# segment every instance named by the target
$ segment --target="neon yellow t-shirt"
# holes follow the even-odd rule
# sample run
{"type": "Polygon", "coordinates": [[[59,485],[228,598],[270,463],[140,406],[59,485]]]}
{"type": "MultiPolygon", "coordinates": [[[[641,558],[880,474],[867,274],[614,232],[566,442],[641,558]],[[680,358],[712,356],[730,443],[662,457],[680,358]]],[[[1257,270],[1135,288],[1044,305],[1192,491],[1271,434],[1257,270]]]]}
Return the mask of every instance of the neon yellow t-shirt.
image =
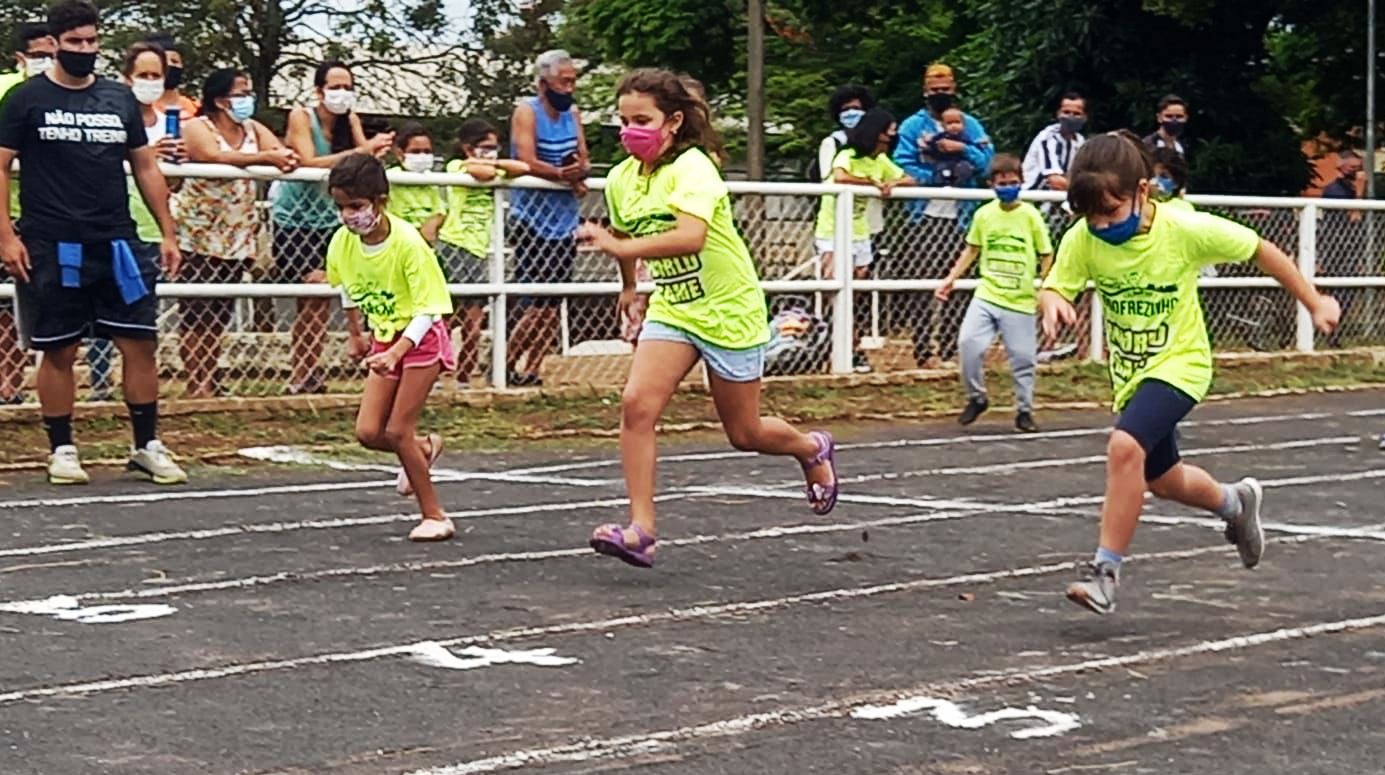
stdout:
{"type": "Polygon", "coordinates": [[[1052,253],[1053,249],[1049,231],[1042,215],[1035,206],[1027,202],[1018,202],[1014,208],[1006,209],[996,199],[977,209],[966,237],[966,243],[979,248],[979,285],[975,297],[1000,307],[1025,314],[1033,314],[1037,307],[1037,296],[1034,283],[1038,256],[1052,253]]]}
{"type": "Polygon", "coordinates": [[[1200,269],[1211,264],[1248,261],[1257,252],[1260,240],[1256,231],[1219,217],[1199,212],[1189,213],[1157,205],[1151,228],[1117,247],[1094,237],[1081,219],[1062,238],[1055,265],[1043,285],[1074,301],[1090,279],[1095,283],[1103,305],[1115,409],[1123,408],[1143,380],[1162,380],[1201,402],[1210,388],[1213,375],[1213,359],[1197,287],[1200,269]]]}
{"type": "MultiPolygon", "coordinates": [[[[26,75],[22,71],[12,73],[0,73],[0,102],[14,89],[26,80],[26,75]]],[[[10,189],[10,214],[12,219],[18,220],[21,214],[19,199],[19,177],[9,177],[10,189]]],[[[10,176],[9,170],[4,170],[3,174],[10,176]]]]}
{"type": "Polygon", "coordinates": [[[391,185],[386,207],[387,211],[402,218],[418,229],[431,218],[445,212],[440,191],[437,186],[419,185],[391,185]]]}
{"type": "Polygon", "coordinates": [[[702,151],[693,147],[646,176],[639,161],[631,156],[609,172],[605,196],[613,229],[638,238],[671,230],[680,212],[704,221],[708,226],[705,244],[698,254],[668,258],[655,258],[645,261],[657,284],[645,318],[683,330],[715,345],[730,349],[746,349],[765,344],[769,338],[766,304],[750,252],[735,227],[728,190],[715,163],[702,151]]]}
{"type": "MultiPolygon", "coordinates": [[[[475,256],[485,259],[491,250],[491,241],[495,208],[494,191],[488,188],[453,186],[447,189],[446,217],[439,233],[440,241],[463,249],[475,256]]],[[[463,159],[453,159],[445,165],[446,172],[465,172],[463,159]]],[[[497,177],[502,180],[505,176],[504,171],[497,168],[497,177]]]]}
{"type": "Polygon", "coordinates": [[[338,229],[329,245],[327,257],[327,283],[343,290],[366,318],[374,337],[381,342],[392,342],[416,315],[450,315],[453,309],[442,270],[433,250],[416,229],[398,216],[388,214],[391,230],[380,251],[367,255],[360,237],[344,227],[338,229]]]}
{"type": "Polygon", "coordinates": [[[1196,212],[1196,207],[1185,199],[1181,197],[1172,197],[1172,198],[1159,202],[1158,205],[1165,208],[1187,212],[1196,212]]]}
{"type": "MultiPolygon", "coordinates": [[[[833,170],[842,169],[855,177],[867,179],[876,184],[894,182],[907,177],[907,173],[894,162],[886,152],[874,157],[862,157],[852,148],[845,148],[836,155],[833,164],[833,170]]],[[[853,202],[852,238],[856,241],[870,240],[871,232],[867,213],[870,197],[854,196],[853,202]]],[[[827,195],[822,197],[816,224],[815,236],[821,239],[832,239],[835,226],[835,196],[827,195]]]]}

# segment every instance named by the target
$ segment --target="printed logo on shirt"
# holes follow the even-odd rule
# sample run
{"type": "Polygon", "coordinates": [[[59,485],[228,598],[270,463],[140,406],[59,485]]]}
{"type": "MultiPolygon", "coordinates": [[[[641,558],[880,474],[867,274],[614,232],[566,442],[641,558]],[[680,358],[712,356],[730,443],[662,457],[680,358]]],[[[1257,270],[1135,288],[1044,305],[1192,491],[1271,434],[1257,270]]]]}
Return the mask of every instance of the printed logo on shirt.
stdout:
{"type": "MultiPolygon", "coordinates": [[[[668,258],[648,259],[646,263],[663,300],[674,305],[690,303],[704,298],[707,294],[699,276],[703,265],[700,255],[694,254],[668,258]]],[[[634,219],[630,226],[630,233],[634,236],[647,236],[663,233],[673,228],[677,218],[671,213],[655,213],[634,219]]]]}
{"type": "Polygon", "coordinates": [[[983,272],[988,280],[992,281],[996,286],[1010,290],[1018,290],[1026,278],[1026,267],[1032,264],[1031,249],[1024,239],[1010,235],[987,235],[983,259],[983,272]]]}
{"type": "Polygon", "coordinates": [[[1157,284],[1141,282],[1139,275],[1132,274],[1120,279],[1101,278],[1097,283],[1106,317],[1106,331],[1111,352],[1110,369],[1113,376],[1122,381],[1128,380],[1146,367],[1150,360],[1160,354],[1169,345],[1170,333],[1166,318],[1179,304],[1178,286],[1174,284],[1157,284]]]}
{"type": "Polygon", "coordinates": [[[43,125],[37,127],[37,136],[43,142],[68,142],[102,144],[127,144],[127,132],[120,114],[109,112],[75,112],[58,109],[43,112],[43,125]]]}
{"type": "Polygon", "coordinates": [[[348,287],[348,294],[359,310],[370,320],[381,320],[392,319],[395,315],[397,306],[395,295],[388,291],[374,289],[362,284],[354,284],[348,287]]]}

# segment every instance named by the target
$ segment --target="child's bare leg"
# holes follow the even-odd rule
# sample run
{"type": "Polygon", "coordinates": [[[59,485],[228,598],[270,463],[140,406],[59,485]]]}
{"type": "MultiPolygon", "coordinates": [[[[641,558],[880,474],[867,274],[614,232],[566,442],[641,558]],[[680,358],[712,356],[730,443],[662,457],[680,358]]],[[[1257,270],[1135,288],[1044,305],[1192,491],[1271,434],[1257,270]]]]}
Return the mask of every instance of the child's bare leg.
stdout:
{"type": "Polygon", "coordinates": [[[424,519],[443,520],[445,516],[429,471],[430,445],[426,439],[420,439],[416,433],[417,420],[440,371],[440,364],[424,367],[404,369],[384,431],[384,440],[396,453],[413,487],[424,519]]]}
{"type": "Polygon", "coordinates": [[[1133,538],[1142,508],[1146,486],[1144,474],[1146,453],[1135,438],[1125,430],[1115,430],[1108,441],[1106,486],[1101,518],[1100,535],[1100,548],[1120,556],[1125,555],[1133,538]]]}
{"type": "MultiPolygon", "coordinates": [[[[631,522],[652,536],[656,534],[654,500],[656,455],[656,425],[674,391],[699,358],[696,348],[684,343],[646,339],[638,344],[622,398],[622,414],[620,440],[622,463],[630,505],[631,522]]],[[[635,536],[626,535],[627,544],[635,536]]]]}
{"type": "Polygon", "coordinates": [[[393,451],[386,441],[384,435],[395,399],[399,382],[373,373],[367,377],[365,387],[357,417],[355,431],[358,441],[366,448],[379,451],[393,451]]]}
{"type": "MultiPolygon", "coordinates": [[[[757,380],[749,382],[734,382],[711,373],[709,379],[715,406],[729,441],[736,449],[764,454],[791,456],[806,464],[814,458],[819,450],[817,441],[780,418],[760,416],[761,381],[757,380]]],[[[811,467],[806,474],[808,483],[828,487],[834,483],[830,466],[824,464],[811,467]]]]}

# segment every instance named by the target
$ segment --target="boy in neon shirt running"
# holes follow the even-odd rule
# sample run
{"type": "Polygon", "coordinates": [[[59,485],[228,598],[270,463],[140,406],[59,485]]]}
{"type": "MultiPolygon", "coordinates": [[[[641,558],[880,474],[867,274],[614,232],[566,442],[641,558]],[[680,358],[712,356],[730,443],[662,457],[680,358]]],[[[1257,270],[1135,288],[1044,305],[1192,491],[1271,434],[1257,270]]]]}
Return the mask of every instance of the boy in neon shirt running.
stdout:
{"type": "Polygon", "coordinates": [[[1069,205],[1082,219],[1063,236],[1054,268],[1043,284],[1039,305],[1046,335],[1075,322],[1074,300],[1094,281],[1104,309],[1117,422],[1108,442],[1106,492],[1102,511],[1099,548],[1083,579],[1067,588],[1068,599],[1101,615],[1114,612],[1121,565],[1138,524],[1146,488],[1158,497],[1211,511],[1226,521],[1226,538],[1237,546],[1244,567],[1255,568],[1264,553],[1264,537],[1260,519],[1262,492],[1257,481],[1247,478],[1234,485],[1222,484],[1202,469],[1179,461],[1176,424],[1208,393],[1213,377],[1213,360],[1196,284],[1202,267],[1215,263],[1252,260],[1308,309],[1317,330],[1331,332],[1341,313],[1336,300],[1318,292],[1281,250],[1246,227],[1206,213],[1180,211],[1154,202],[1151,193],[1152,163],[1143,146],[1110,133],[1088,141],[1078,153],[1070,170],[1069,205]]]}
{"type": "Polygon", "coordinates": [[[443,452],[443,438],[435,432],[422,439],[416,436],[417,419],[442,369],[453,370],[457,362],[445,320],[453,310],[442,270],[431,247],[414,227],[388,210],[389,185],[383,165],[371,155],[348,155],[333,167],[327,185],[343,226],[334,233],[327,251],[327,282],[341,290],[350,336],[350,353],[369,369],[356,423],[356,438],[369,449],[394,452],[401,462],[400,493],[417,497],[423,520],[408,535],[414,541],[444,541],[454,536],[455,527],[443,510],[428,470],[443,452]],[[370,335],[361,331],[358,312],[365,312],[370,335]]]}
{"type": "Polygon", "coordinates": [[[713,158],[721,148],[707,106],[676,74],[661,70],[638,70],[626,76],[617,89],[622,144],[632,156],[612,169],[604,192],[614,232],[592,223],[580,227],[578,240],[617,259],[624,286],[617,309],[623,318],[636,299],[636,261],[645,260],[656,282],[623,395],[620,444],[631,514],[630,525],[606,524],[595,529],[590,544],[595,550],[639,567],[652,567],[655,553],[654,478],[656,457],[655,425],[674,390],[700,358],[707,365],[712,396],[729,440],[738,449],[797,458],[804,470],[809,503],[816,514],[827,514],[835,505],[838,493],[832,436],[824,432],[802,433],[781,419],[760,416],[761,379],[769,334],[765,302],[750,253],[735,227],[727,187],[713,158]]]}

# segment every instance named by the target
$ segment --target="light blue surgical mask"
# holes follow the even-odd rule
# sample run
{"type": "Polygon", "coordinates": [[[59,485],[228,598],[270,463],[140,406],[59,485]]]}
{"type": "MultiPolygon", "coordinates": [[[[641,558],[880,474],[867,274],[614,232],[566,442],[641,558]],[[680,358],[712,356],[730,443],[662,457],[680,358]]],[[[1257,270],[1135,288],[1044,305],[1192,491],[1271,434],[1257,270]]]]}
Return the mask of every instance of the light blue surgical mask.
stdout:
{"type": "Polygon", "coordinates": [[[256,106],[254,94],[230,97],[230,106],[229,115],[236,123],[243,123],[248,120],[254,115],[256,106]]]}
{"type": "Polygon", "coordinates": [[[993,189],[999,201],[1006,204],[1017,201],[1021,192],[1021,184],[1011,184],[1007,185],[995,186],[993,189]]]}
{"type": "Polygon", "coordinates": [[[863,109],[851,108],[842,111],[839,115],[839,121],[843,128],[848,129],[854,129],[866,113],[863,109]]]}
{"type": "Polygon", "coordinates": [[[1170,198],[1176,194],[1176,184],[1171,178],[1163,175],[1160,175],[1153,178],[1151,182],[1155,190],[1156,198],[1161,198],[1165,199],[1170,198]]]}
{"type": "Polygon", "coordinates": [[[1088,230],[1094,236],[1112,245],[1121,245],[1135,236],[1138,232],[1141,224],[1143,208],[1136,195],[1133,199],[1131,213],[1126,219],[1099,229],[1092,226],[1088,221],[1088,230]]]}

